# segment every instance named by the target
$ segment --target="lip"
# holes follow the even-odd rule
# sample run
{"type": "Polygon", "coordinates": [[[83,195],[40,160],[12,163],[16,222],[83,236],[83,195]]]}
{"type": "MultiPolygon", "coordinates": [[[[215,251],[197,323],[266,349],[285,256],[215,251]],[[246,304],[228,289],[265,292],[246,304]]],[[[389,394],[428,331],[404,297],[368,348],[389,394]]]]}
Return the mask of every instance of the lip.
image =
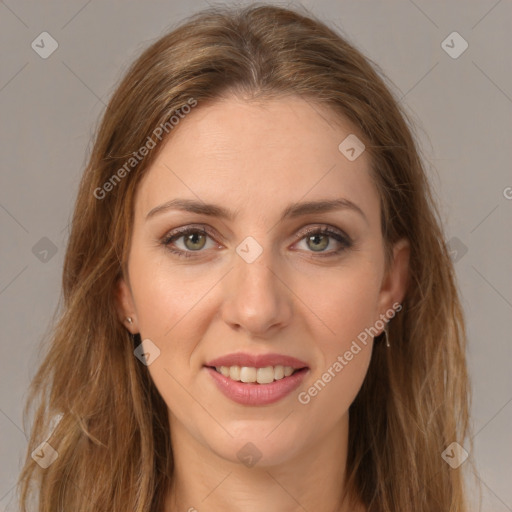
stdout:
{"type": "Polygon", "coordinates": [[[280,354],[272,353],[258,355],[243,353],[235,353],[223,356],[222,356],[205,363],[205,366],[213,367],[224,366],[240,366],[262,368],[269,366],[275,366],[279,365],[286,366],[290,366],[295,369],[299,369],[308,367],[307,363],[296,358],[280,354]]]}
{"type": "Polygon", "coordinates": [[[233,353],[210,360],[204,366],[213,379],[218,388],[226,397],[239,404],[254,406],[272,404],[282,399],[299,387],[309,370],[308,364],[297,358],[281,354],[271,353],[258,355],[245,353],[233,353]],[[291,367],[296,371],[291,375],[268,384],[248,383],[239,382],[224,376],[215,370],[215,367],[226,366],[226,367],[235,366],[261,368],[278,365],[291,367]]]}
{"type": "Polygon", "coordinates": [[[239,404],[253,406],[260,406],[274,403],[282,399],[291,393],[300,386],[306,375],[309,371],[309,368],[302,368],[291,375],[267,384],[246,383],[235,381],[222,375],[213,368],[205,367],[219,389],[226,397],[239,404]]]}

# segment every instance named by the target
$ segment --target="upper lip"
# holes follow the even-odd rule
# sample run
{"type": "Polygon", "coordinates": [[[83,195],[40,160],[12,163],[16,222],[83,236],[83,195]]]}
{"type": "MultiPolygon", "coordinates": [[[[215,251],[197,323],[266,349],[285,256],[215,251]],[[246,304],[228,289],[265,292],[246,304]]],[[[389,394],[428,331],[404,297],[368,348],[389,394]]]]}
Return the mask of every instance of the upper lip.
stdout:
{"type": "Polygon", "coordinates": [[[271,353],[258,355],[254,355],[245,353],[233,353],[216,358],[206,363],[205,366],[216,367],[224,366],[228,367],[233,366],[250,367],[261,368],[271,366],[279,366],[277,365],[288,366],[297,369],[308,367],[308,364],[294,357],[280,354],[271,353]]]}

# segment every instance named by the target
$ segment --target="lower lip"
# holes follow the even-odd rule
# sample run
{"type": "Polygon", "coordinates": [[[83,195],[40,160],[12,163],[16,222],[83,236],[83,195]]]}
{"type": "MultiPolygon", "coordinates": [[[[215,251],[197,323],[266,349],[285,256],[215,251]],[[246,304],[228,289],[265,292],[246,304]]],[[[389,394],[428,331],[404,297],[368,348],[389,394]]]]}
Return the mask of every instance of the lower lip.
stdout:
{"type": "Polygon", "coordinates": [[[302,369],[289,376],[268,384],[246,383],[236,381],[224,376],[212,368],[205,367],[211,375],[221,392],[227,397],[237,403],[245,405],[250,405],[254,406],[271,404],[280,400],[295,390],[302,382],[309,368],[302,369]]]}

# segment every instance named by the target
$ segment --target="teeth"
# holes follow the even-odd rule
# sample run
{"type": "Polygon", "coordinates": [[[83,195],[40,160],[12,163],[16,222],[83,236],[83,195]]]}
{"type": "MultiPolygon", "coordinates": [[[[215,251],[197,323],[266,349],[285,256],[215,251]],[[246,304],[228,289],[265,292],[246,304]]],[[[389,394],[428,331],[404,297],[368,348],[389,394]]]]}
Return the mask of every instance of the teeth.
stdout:
{"type": "Polygon", "coordinates": [[[256,368],[246,367],[241,367],[240,370],[240,381],[247,383],[251,383],[256,382],[257,376],[257,372],[256,368]]]}
{"type": "Polygon", "coordinates": [[[257,369],[256,376],[256,381],[260,384],[266,384],[270,383],[274,381],[275,372],[273,366],[268,366],[270,367],[259,368],[257,369]]]}
{"type": "Polygon", "coordinates": [[[240,379],[240,367],[238,366],[233,366],[229,368],[229,376],[231,379],[239,381],[240,379]]]}
{"type": "Polygon", "coordinates": [[[275,380],[279,380],[283,378],[285,375],[283,366],[278,366],[274,367],[274,378],[275,380]]]}
{"type": "Polygon", "coordinates": [[[266,384],[271,383],[275,380],[279,380],[293,374],[295,370],[290,366],[276,365],[278,366],[270,366],[262,368],[233,366],[229,367],[223,366],[215,367],[216,371],[220,373],[224,376],[236,381],[247,383],[253,383],[266,384]]]}

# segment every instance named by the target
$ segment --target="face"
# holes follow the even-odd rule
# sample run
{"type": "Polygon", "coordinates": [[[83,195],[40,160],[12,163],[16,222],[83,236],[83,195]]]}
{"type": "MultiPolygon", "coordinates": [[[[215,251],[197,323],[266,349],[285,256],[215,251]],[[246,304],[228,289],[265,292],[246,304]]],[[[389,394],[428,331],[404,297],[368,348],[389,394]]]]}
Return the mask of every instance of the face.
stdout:
{"type": "Polygon", "coordinates": [[[323,440],[338,435],[347,426],[348,410],[365,378],[372,351],[372,336],[382,332],[382,319],[404,295],[407,261],[407,243],[401,242],[394,247],[395,263],[386,270],[380,222],[380,196],[370,176],[370,160],[366,151],[352,162],[337,148],[346,137],[359,132],[346,121],[334,120],[326,110],[295,97],[258,103],[229,98],[195,109],[179,124],[140,183],[136,196],[133,232],[126,278],[120,282],[118,300],[120,315],[128,330],[140,332],[148,358],[150,375],[168,407],[173,443],[185,438],[227,460],[238,461],[238,451],[249,441],[257,448],[262,464],[275,464],[300,455],[323,440]]]}

